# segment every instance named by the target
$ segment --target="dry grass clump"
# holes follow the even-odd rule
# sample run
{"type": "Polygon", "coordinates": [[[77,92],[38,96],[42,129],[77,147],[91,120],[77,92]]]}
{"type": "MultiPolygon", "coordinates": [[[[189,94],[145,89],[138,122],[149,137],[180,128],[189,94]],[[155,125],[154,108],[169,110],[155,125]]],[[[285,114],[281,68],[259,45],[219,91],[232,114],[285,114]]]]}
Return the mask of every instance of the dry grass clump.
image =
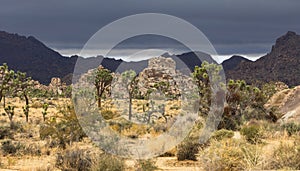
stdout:
{"type": "Polygon", "coordinates": [[[90,170],[90,168],[92,165],[92,161],[91,157],[87,151],[80,149],[73,149],[69,150],[66,150],[62,153],[58,153],[56,159],[56,167],[62,170],[74,171],[81,170],[90,170]]]}
{"type": "Polygon", "coordinates": [[[102,154],[94,160],[93,165],[91,168],[91,171],[120,171],[125,170],[125,165],[124,160],[112,155],[103,153],[105,154],[102,154]]]}
{"type": "Polygon", "coordinates": [[[261,155],[261,149],[257,146],[249,144],[242,140],[230,139],[225,139],[221,141],[211,141],[209,148],[204,149],[200,153],[202,163],[206,163],[203,167],[207,170],[234,170],[255,169],[259,169],[262,164],[261,155]]]}
{"type": "Polygon", "coordinates": [[[299,170],[300,168],[300,145],[299,141],[300,139],[298,139],[291,143],[287,142],[281,142],[281,143],[278,148],[275,149],[273,153],[271,158],[270,158],[268,163],[266,169],[280,169],[299,170]]]}

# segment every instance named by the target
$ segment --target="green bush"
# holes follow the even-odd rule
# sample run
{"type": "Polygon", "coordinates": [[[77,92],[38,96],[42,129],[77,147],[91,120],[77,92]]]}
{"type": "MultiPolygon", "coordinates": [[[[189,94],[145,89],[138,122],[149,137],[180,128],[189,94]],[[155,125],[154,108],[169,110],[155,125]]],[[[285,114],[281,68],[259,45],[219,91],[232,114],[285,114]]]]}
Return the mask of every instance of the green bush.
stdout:
{"type": "Polygon", "coordinates": [[[118,116],[118,114],[110,110],[104,109],[105,110],[101,110],[101,114],[104,119],[107,120],[112,119],[118,116]]]}
{"type": "Polygon", "coordinates": [[[246,126],[241,129],[240,132],[245,138],[247,141],[253,144],[259,143],[261,142],[262,134],[260,127],[256,125],[249,125],[251,126],[246,126]]]}
{"type": "Polygon", "coordinates": [[[300,124],[297,124],[292,122],[290,123],[286,123],[282,125],[282,128],[287,131],[288,135],[290,136],[294,134],[295,134],[300,131],[300,124]]]}
{"type": "Polygon", "coordinates": [[[4,141],[0,144],[2,144],[1,149],[3,151],[4,155],[11,154],[11,155],[15,155],[19,150],[23,148],[23,145],[20,143],[19,142],[15,143],[10,140],[5,140],[7,141],[4,141]]]}
{"type": "Polygon", "coordinates": [[[71,150],[67,150],[62,153],[57,154],[55,166],[62,170],[67,171],[74,171],[89,170],[92,165],[92,160],[90,156],[84,150],[80,149],[75,149],[71,150]]]}
{"type": "Polygon", "coordinates": [[[198,140],[188,139],[184,141],[178,146],[177,153],[177,158],[179,161],[188,160],[192,160],[196,161],[196,154],[198,153],[199,149],[199,143],[196,141],[198,140]]]}
{"type": "Polygon", "coordinates": [[[232,138],[234,136],[234,132],[230,130],[222,129],[220,130],[219,130],[213,133],[213,136],[212,134],[211,139],[220,140],[224,139],[225,138],[232,138]]]}
{"type": "Polygon", "coordinates": [[[158,169],[158,168],[152,160],[148,159],[149,160],[140,160],[139,162],[139,166],[138,170],[143,171],[154,171],[158,169]]]}
{"type": "Polygon", "coordinates": [[[8,127],[6,127],[0,126],[0,139],[6,139],[4,138],[12,139],[13,137],[13,135],[10,128],[8,127]]]}
{"type": "Polygon", "coordinates": [[[56,142],[56,144],[63,148],[65,148],[68,143],[79,141],[84,137],[86,137],[86,136],[80,125],[78,121],[73,107],[72,106],[68,106],[63,108],[62,108],[57,116],[51,118],[44,123],[45,124],[40,127],[40,138],[43,139],[50,137],[55,141],[52,142],[56,142]]]}
{"type": "Polygon", "coordinates": [[[102,154],[94,163],[91,169],[93,171],[120,171],[125,170],[125,165],[123,160],[114,156],[107,154],[102,154]]]}

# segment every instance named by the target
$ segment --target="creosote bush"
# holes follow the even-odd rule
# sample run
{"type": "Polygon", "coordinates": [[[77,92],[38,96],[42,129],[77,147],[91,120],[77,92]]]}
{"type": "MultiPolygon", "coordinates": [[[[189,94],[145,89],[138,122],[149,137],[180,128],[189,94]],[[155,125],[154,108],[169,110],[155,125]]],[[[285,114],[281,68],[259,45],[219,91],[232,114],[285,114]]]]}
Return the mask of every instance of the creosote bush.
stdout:
{"type": "Polygon", "coordinates": [[[196,154],[198,153],[199,149],[199,144],[196,139],[187,139],[181,143],[178,147],[177,155],[177,159],[180,161],[187,160],[191,160],[196,161],[196,154]]]}
{"type": "Polygon", "coordinates": [[[111,154],[104,154],[106,153],[102,154],[98,157],[96,159],[93,164],[92,168],[90,169],[93,171],[121,171],[125,170],[125,164],[123,160],[115,156],[109,155],[111,154]]]}
{"type": "Polygon", "coordinates": [[[155,161],[153,161],[149,159],[147,160],[139,160],[138,165],[138,170],[143,171],[154,171],[158,169],[157,165],[156,167],[154,162],[155,161]]]}
{"type": "Polygon", "coordinates": [[[2,139],[9,138],[7,139],[12,139],[13,137],[13,135],[11,129],[8,127],[0,126],[0,141],[2,139]]]}
{"type": "Polygon", "coordinates": [[[102,111],[100,112],[103,118],[106,120],[112,119],[118,116],[118,114],[117,113],[107,109],[102,109],[104,110],[100,110],[102,111]]]}
{"type": "Polygon", "coordinates": [[[286,130],[289,136],[293,136],[291,135],[298,133],[300,130],[300,124],[295,124],[297,123],[289,122],[291,123],[286,123],[281,126],[284,130],[286,130]]]}
{"type": "Polygon", "coordinates": [[[23,145],[19,142],[12,142],[11,140],[8,140],[1,142],[1,150],[3,151],[4,155],[9,155],[7,154],[15,155],[22,147],[23,149],[23,145]]]}
{"type": "Polygon", "coordinates": [[[215,131],[211,137],[211,139],[220,140],[224,139],[225,138],[232,138],[234,136],[234,132],[230,130],[222,129],[221,130],[215,131]]]}
{"type": "Polygon", "coordinates": [[[260,143],[261,141],[262,135],[261,128],[257,125],[252,125],[248,126],[244,126],[240,131],[243,136],[244,136],[247,141],[253,144],[260,143]]]}

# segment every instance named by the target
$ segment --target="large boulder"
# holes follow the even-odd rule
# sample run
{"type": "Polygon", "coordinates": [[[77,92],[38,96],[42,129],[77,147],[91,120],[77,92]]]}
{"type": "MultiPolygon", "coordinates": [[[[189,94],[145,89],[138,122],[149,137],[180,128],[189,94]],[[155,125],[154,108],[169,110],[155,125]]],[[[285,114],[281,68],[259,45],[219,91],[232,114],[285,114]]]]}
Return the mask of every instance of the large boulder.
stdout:
{"type": "Polygon", "coordinates": [[[277,121],[280,123],[293,122],[300,123],[300,86],[298,86],[291,89],[285,89],[273,95],[266,105],[265,104],[265,108],[269,109],[273,107],[274,108],[276,108],[278,113],[279,113],[280,119],[277,121]]]}

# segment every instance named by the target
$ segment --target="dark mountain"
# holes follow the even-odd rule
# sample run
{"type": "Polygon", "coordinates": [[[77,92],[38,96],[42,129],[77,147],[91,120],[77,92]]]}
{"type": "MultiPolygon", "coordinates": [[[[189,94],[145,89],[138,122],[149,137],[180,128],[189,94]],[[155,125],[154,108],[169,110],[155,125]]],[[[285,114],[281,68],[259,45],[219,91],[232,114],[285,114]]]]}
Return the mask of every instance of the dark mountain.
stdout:
{"type": "Polygon", "coordinates": [[[231,70],[228,70],[226,73],[227,78],[236,79],[245,79],[248,83],[252,83],[258,80],[264,82],[277,81],[281,81],[291,86],[300,85],[300,36],[293,32],[289,31],[284,35],[277,39],[275,44],[272,48],[271,52],[264,56],[254,62],[248,61],[241,62],[238,66],[231,70]]]}
{"type": "MultiPolygon", "coordinates": [[[[73,74],[78,75],[90,69],[95,68],[101,64],[112,71],[116,71],[121,72],[125,70],[132,69],[140,73],[147,65],[147,61],[131,62],[125,62],[121,60],[116,60],[112,58],[106,58],[102,56],[87,58],[83,58],[78,56],[64,57],[57,52],[49,48],[32,36],[27,37],[0,31],[0,64],[7,63],[10,68],[24,72],[25,72],[34,79],[39,81],[44,84],[49,84],[52,77],[59,77],[69,84],[70,84],[73,76],[73,74]]],[[[240,56],[235,56],[222,62],[227,78],[236,79],[243,79],[250,83],[259,80],[264,82],[275,81],[281,81],[291,86],[300,85],[300,36],[293,32],[289,32],[277,39],[276,43],[272,48],[271,52],[254,62],[240,56]]],[[[196,65],[201,65],[201,60],[197,57],[201,55],[201,59],[214,62],[211,57],[207,54],[199,52],[191,52],[178,55],[163,54],[162,56],[173,58],[176,61],[178,69],[187,74],[194,69],[196,65]]]]}
{"type": "MultiPolygon", "coordinates": [[[[87,58],[83,58],[78,56],[64,57],[57,52],[49,48],[44,44],[32,36],[27,37],[0,31],[0,64],[7,63],[11,69],[25,72],[35,80],[37,80],[43,84],[49,84],[52,77],[57,77],[62,78],[64,82],[71,83],[73,75],[78,75],[90,69],[95,68],[101,64],[112,71],[116,71],[121,72],[125,70],[132,69],[139,73],[148,65],[147,61],[133,62],[125,62],[121,60],[116,60],[112,58],[106,58],[102,56],[87,58]]],[[[195,65],[200,65],[201,63],[195,53],[191,52],[176,56],[177,55],[162,54],[167,57],[171,57],[177,62],[182,64],[178,69],[186,68],[187,67],[192,71],[195,65]]],[[[202,53],[196,53],[199,55],[206,57],[209,55],[202,53]]]]}
{"type": "Polygon", "coordinates": [[[245,58],[241,56],[235,55],[230,58],[226,60],[225,60],[222,62],[223,68],[225,72],[228,71],[235,69],[241,62],[251,62],[251,60],[249,60],[246,58],[245,58]]]}
{"type": "Polygon", "coordinates": [[[16,34],[10,34],[6,32],[0,31],[0,63],[8,63],[9,67],[15,70],[19,70],[26,73],[34,79],[39,81],[44,84],[49,84],[51,77],[63,77],[67,75],[66,73],[72,73],[73,69],[72,65],[73,66],[76,62],[76,58],[69,58],[61,56],[60,54],[49,48],[35,38],[31,36],[27,37],[16,34]]]}

